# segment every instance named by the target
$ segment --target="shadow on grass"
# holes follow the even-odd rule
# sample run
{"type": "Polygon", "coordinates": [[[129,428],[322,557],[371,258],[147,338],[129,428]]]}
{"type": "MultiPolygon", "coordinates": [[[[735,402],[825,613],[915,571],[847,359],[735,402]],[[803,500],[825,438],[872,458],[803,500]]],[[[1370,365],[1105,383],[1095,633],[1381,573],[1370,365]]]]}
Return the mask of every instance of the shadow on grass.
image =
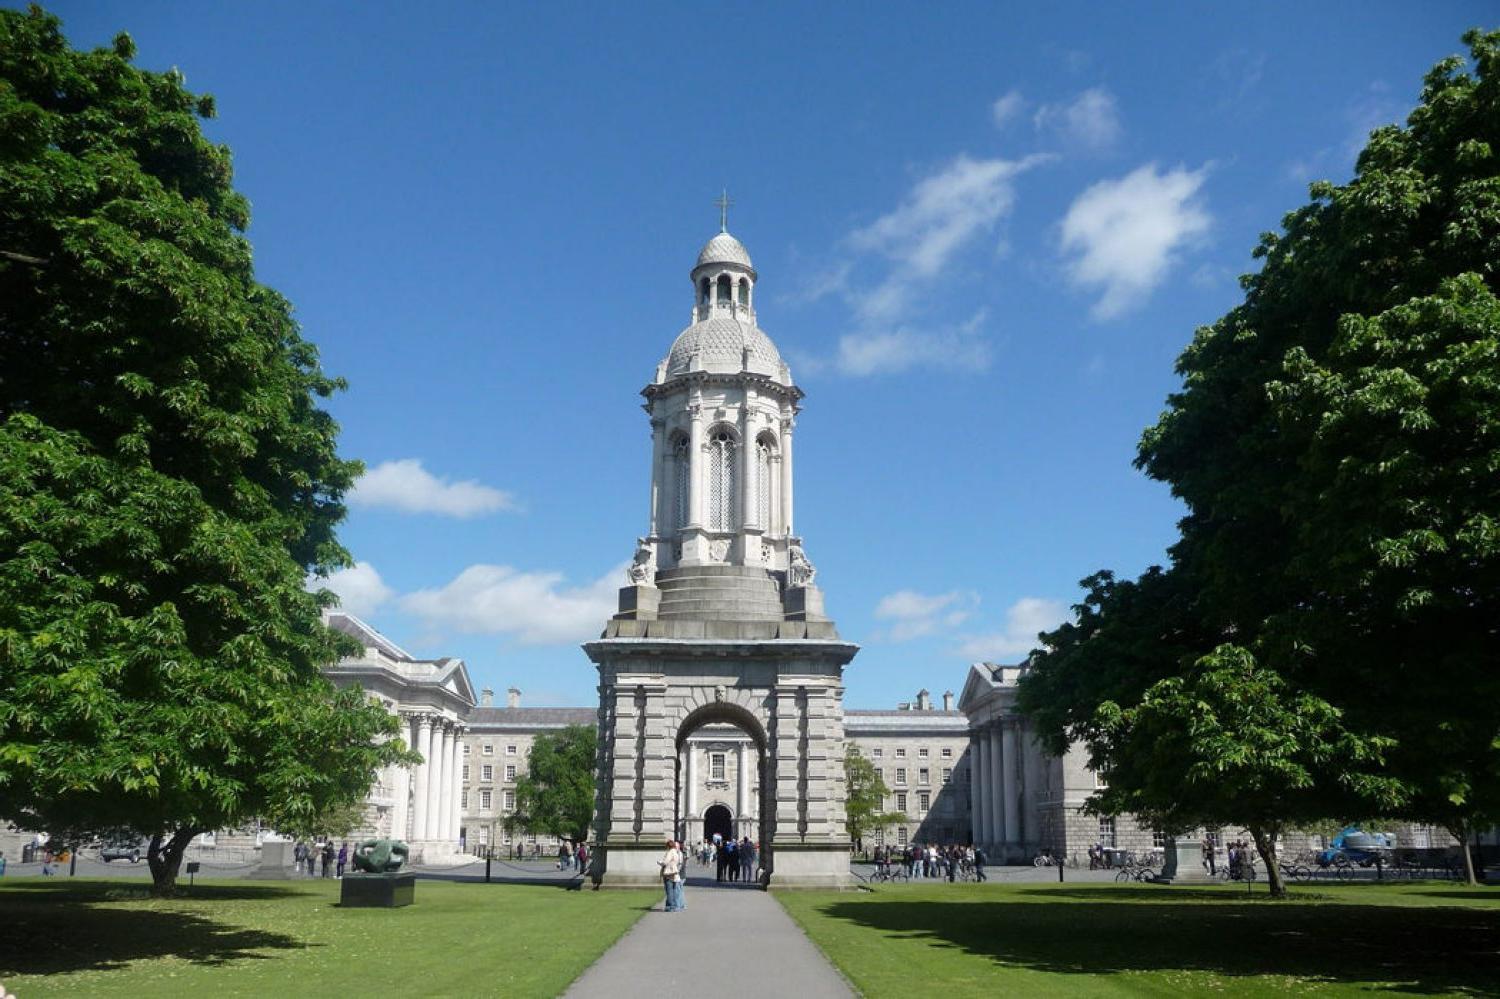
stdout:
{"type": "MultiPolygon", "coordinates": [[[[65,899],[77,901],[119,901],[151,898],[149,882],[114,880],[70,880],[7,880],[3,885],[5,893],[38,893],[59,902],[65,899]]],[[[190,885],[185,881],[178,885],[178,894],[172,898],[180,900],[265,900],[289,897],[305,893],[291,884],[265,883],[190,885]]],[[[0,908],[4,905],[5,894],[0,892],[0,908]]]]}
{"type": "Polygon", "coordinates": [[[1250,900],[1230,893],[1144,888],[1104,892],[1081,889],[1021,890],[1028,899],[906,900],[894,893],[817,905],[822,915],[873,929],[889,939],[919,940],[985,957],[1000,965],[1058,974],[1100,975],[1133,972],[1204,972],[1237,979],[1266,975],[1422,993],[1457,992],[1500,996],[1500,908],[1444,906],[1414,907],[1336,900],[1316,904],[1276,903],[1263,896],[1250,900]]]}
{"type": "MultiPolygon", "coordinates": [[[[97,906],[91,903],[134,900],[141,892],[115,886],[81,885],[31,891],[32,885],[9,885],[0,896],[0,976],[46,974],[117,969],[133,961],[172,957],[198,965],[214,966],[237,960],[269,958],[268,950],[300,950],[307,946],[303,940],[284,933],[229,925],[176,908],[154,908],[143,905],[97,906]]],[[[234,900],[275,898],[294,893],[273,886],[201,887],[185,897],[189,900],[234,900]]]]}

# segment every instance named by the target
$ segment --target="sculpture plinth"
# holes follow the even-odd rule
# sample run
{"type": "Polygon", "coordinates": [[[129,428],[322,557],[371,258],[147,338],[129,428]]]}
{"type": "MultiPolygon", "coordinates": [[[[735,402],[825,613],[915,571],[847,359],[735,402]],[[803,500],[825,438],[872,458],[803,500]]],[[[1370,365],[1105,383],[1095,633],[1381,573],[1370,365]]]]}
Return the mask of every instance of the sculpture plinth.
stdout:
{"type": "Polygon", "coordinates": [[[347,908],[362,907],[382,907],[386,908],[403,907],[414,903],[415,874],[408,872],[388,873],[346,873],[341,880],[340,906],[347,908]]]}

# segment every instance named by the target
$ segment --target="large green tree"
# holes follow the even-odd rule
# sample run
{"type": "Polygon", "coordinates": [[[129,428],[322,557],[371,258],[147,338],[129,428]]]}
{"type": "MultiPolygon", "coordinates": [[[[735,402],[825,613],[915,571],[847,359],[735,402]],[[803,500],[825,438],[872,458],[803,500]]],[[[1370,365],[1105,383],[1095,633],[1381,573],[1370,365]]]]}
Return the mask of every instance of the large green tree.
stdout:
{"type": "Polygon", "coordinates": [[[149,860],[158,891],[171,891],[184,848],[195,833],[257,816],[291,825],[357,800],[381,765],[406,758],[391,718],[356,690],[336,692],[319,672],[345,645],[320,619],[321,597],[305,592],[303,579],[349,561],[333,532],[358,465],[335,453],[336,426],[317,402],[340,386],[321,371],[285,300],[253,278],[246,200],[232,189],[229,151],[204,139],[198,121],[213,114],[212,99],[187,92],[179,75],[136,69],[130,37],[121,34],[111,48],[82,53],[68,47],[56,19],[34,7],[27,13],[0,9],[0,816],[37,829],[134,828],[152,837],[149,860]]]}
{"type": "Polygon", "coordinates": [[[1401,781],[1352,814],[1394,814],[1442,822],[1462,837],[1473,824],[1500,812],[1500,300],[1500,32],[1466,34],[1471,59],[1445,59],[1427,75],[1420,103],[1404,124],[1374,131],[1348,184],[1315,183],[1309,203],[1285,217],[1280,233],[1264,235],[1256,252],[1263,268],[1244,279],[1245,301],[1198,335],[1177,362],[1183,385],[1142,441],[1138,462],[1188,506],[1168,567],[1124,588],[1111,580],[1091,594],[1096,619],[1049,634],[1026,696],[1056,739],[1096,736],[1095,708],[1109,700],[1128,710],[1161,678],[1183,675],[1222,642],[1234,642],[1286,683],[1285,697],[1309,696],[1336,709],[1340,727],[1369,746],[1384,745],[1385,771],[1401,781]],[[1132,651],[1097,679],[1085,673],[1112,646],[1132,651]],[[1159,625],[1160,648],[1146,647],[1159,625]]]}
{"type": "Polygon", "coordinates": [[[598,731],[592,726],[572,725],[556,733],[544,733],[533,740],[525,773],[517,779],[515,811],[506,819],[507,830],[540,835],[550,835],[577,842],[587,838],[594,801],[594,770],[598,731]]]}

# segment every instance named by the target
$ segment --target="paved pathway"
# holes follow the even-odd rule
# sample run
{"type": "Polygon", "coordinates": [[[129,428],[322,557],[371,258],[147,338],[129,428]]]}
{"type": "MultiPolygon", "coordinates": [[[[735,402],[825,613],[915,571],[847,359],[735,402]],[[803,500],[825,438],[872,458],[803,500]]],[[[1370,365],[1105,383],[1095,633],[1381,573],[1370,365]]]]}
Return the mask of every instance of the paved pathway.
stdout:
{"type": "Polygon", "coordinates": [[[770,894],[753,888],[708,887],[687,885],[685,912],[665,913],[660,902],[575,982],[566,995],[572,999],[686,999],[785,996],[801,999],[848,999],[854,992],[770,894]]]}

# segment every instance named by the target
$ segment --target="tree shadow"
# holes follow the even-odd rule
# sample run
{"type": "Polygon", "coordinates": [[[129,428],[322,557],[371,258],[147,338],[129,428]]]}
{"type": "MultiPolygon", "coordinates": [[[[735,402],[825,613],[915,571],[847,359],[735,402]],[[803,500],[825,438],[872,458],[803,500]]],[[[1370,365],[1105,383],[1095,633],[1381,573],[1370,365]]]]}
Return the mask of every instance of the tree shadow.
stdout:
{"type": "Polygon", "coordinates": [[[1055,901],[1047,903],[1042,890],[1020,890],[1026,901],[979,894],[951,900],[904,899],[898,891],[834,901],[816,907],[823,915],[873,929],[890,938],[921,940],[988,958],[998,965],[1066,975],[1098,975],[1159,971],[1204,972],[1234,979],[1266,975],[1420,993],[1458,992],[1500,996],[1500,908],[1350,904],[1338,901],[1302,904],[1236,897],[1230,892],[1165,889],[1147,901],[1141,897],[1153,888],[1100,891],[1069,889],[1046,891],[1055,901]]]}
{"type": "MultiPolygon", "coordinates": [[[[138,897],[140,890],[78,886],[33,892],[32,886],[9,885],[0,898],[0,976],[38,975],[118,969],[134,961],[172,957],[198,965],[215,966],[238,960],[271,958],[265,951],[303,949],[309,945],[301,939],[284,933],[234,926],[175,908],[152,908],[145,906],[97,906],[92,903],[126,900],[138,897]]],[[[292,892],[272,886],[241,886],[230,888],[199,888],[187,896],[192,900],[272,899],[292,892]]]]}

